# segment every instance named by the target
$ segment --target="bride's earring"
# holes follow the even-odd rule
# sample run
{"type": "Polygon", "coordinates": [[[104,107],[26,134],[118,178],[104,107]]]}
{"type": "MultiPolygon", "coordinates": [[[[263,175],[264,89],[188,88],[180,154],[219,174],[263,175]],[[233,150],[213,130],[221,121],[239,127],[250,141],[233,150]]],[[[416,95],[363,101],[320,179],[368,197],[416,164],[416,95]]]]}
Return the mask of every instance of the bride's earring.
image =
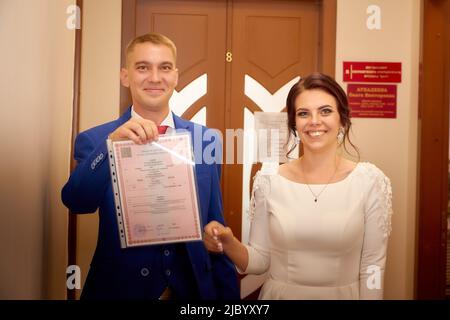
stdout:
{"type": "Polygon", "coordinates": [[[294,141],[295,145],[299,145],[301,142],[300,136],[296,133],[295,134],[294,141]]]}
{"type": "Polygon", "coordinates": [[[337,141],[339,145],[343,143],[345,132],[344,128],[340,126],[339,131],[337,135],[337,141]]]}

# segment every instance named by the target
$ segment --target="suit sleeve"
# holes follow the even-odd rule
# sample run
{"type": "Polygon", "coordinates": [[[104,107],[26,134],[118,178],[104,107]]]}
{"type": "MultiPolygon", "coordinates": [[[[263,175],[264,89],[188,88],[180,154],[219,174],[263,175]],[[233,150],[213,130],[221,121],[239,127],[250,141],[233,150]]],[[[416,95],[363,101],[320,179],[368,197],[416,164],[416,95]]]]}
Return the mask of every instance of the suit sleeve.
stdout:
{"type": "Polygon", "coordinates": [[[102,200],[107,187],[111,183],[110,178],[109,163],[107,159],[108,155],[106,143],[106,137],[97,143],[87,132],[82,132],[76,138],[74,150],[74,157],[77,162],[76,168],[72,173],[68,181],[63,188],[61,194],[63,203],[74,213],[91,213],[96,211],[102,200]]]}

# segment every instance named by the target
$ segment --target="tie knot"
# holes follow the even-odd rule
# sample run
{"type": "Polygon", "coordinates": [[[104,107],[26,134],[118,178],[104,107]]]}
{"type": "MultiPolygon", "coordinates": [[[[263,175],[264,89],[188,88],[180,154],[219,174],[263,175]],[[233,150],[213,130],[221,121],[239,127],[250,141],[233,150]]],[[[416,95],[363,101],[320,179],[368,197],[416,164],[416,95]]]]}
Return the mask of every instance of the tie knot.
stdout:
{"type": "Polygon", "coordinates": [[[158,130],[158,133],[161,134],[165,134],[168,127],[169,126],[163,125],[161,126],[157,126],[158,130]]]}

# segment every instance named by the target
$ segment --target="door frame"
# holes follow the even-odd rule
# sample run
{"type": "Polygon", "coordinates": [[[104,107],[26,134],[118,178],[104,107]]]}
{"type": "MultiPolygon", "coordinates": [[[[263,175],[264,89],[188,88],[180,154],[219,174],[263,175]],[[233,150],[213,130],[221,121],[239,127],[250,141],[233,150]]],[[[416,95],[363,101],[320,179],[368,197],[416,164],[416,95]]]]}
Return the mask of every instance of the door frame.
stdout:
{"type": "Polygon", "coordinates": [[[419,121],[420,125],[419,138],[419,198],[417,253],[415,298],[420,299],[445,299],[446,275],[447,219],[448,195],[449,111],[450,66],[450,0],[424,0],[423,5],[422,42],[422,50],[420,70],[419,97],[419,121]]]}
{"type": "MultiPolygon", "coordinates": [[[[70,172],[72,173],[76,166],[76,161],[74,158],[74,151],[75,141],[80,131],[79,121],[80,117],[80,102],[81,80],[81,67],[82,45],[82,29],[80,28],[75,30],[74,59],[73,91],[72,112],[72,130],[71,137],[70,160],[70,172]]],[[[67,265],[77,265],[76,252],[77,254],[77,215],[72,213],[68,209],[68,226],[67,259],[67,265]]],[[[72,289],[66,288],[66,296],[67,300],[76,300],[76,291],[72,289]]],[[[76,0],[76,5],[82,14],[83,11],[83,0],[76,0]]],[[[82,17],[80,17],[82,22],[82,17]]]]}

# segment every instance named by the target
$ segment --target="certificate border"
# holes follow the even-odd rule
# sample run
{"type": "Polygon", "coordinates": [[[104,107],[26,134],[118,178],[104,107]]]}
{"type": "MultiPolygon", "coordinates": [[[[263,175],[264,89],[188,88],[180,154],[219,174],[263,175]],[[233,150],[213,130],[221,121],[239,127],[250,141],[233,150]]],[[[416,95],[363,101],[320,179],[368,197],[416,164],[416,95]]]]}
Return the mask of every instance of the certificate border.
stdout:
{"type": "MultiPolygon", "coordinates": [[[[124,141],[119,141],[111,142],[113,158],[116,165],[114,174],[112,170],[112,178],[116,187],[119,192],[114,191],[115,193],[116,209],[122,248],[147,245],[153,245],[167,243],[185,242],[202,240],[201,223],[200,218],[199,202],[197,192],[197,184],[195,172],[195,162],[192,166],[185,165],[190,183],[191,199],[192,205],[191,209],[193,213],[194,231],[191,235],[180,237],[156,237],[136,240],[131,236],[130,223],[128,220],[128,209],[125,201],[126,197],[126,192],[123,186],[123,175],[120,164],[120,158],[118,155],[120,148],[131,144],[134,145],[134,142],[128,140],[124,141]]],[[[190,133],[177,133],[169,135],[161,135],[159,141],[165,138],[169,139],[178,136],[184,138],[184,143],[188,152],[188,158],[193,161],[193,151],[190,133]]],[[[114,169],[114,164],[110,166],[114,169]]]]}
{"type": "Polygon", "coordinates": [[[118,226],[121,248],[126,248],[127,244],[125,234],[123,217],[122,210],[122,206],[120,196],[119,184],[117,182],[117,174],[116,170],[117,166],[115,160],[113,141],[107,138],[107,143],[109,159],[110,167],[111,180],[113,189],[115,206],[117,222],[118,226]]]}

